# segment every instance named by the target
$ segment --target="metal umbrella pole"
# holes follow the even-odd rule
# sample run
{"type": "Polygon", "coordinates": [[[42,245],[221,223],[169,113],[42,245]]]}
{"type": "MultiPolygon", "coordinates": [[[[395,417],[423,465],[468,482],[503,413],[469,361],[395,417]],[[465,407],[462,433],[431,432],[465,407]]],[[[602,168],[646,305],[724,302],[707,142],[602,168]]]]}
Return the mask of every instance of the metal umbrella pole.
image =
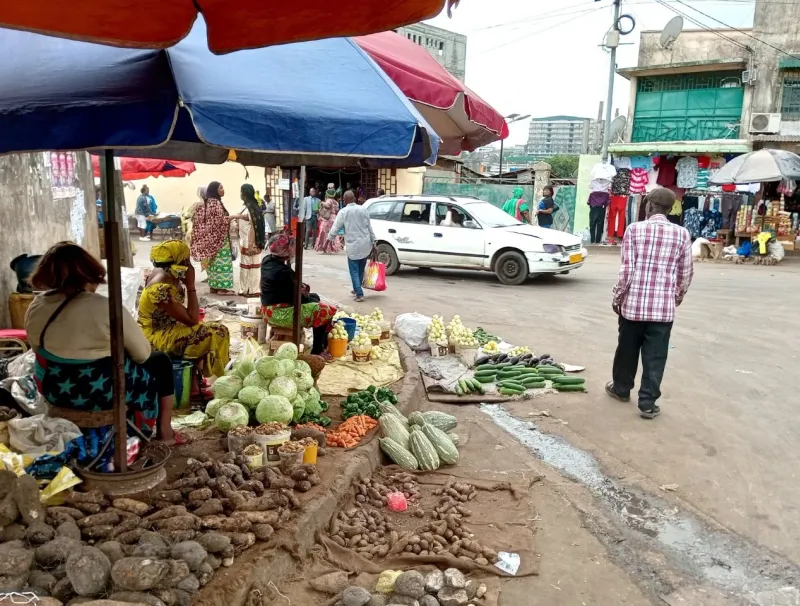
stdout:
{"type": "Polygon", "coordinates": [[[302,327],[301,323],[302,311],[301,307],[302,303],[302,286],[304,239],[305,235],[305,225],[304,221],[306,212],[305,205],[305,198],[304,194],[306,177],[306,166],[301,166],[298,187],[298,194],[299,198],[298,205],[299,210],[298,215],[296,235],[295,264],[295,277],[293,305],[294,305],[293,322],[293,341],[299,348],[301,344],[302,327]]]}
{"type": "Polygon", "coordinates": [[[121,286],[120,203],[115,195],[114,172],[114,151],[106,150],[100,160],[100,169],[104,210],[104,233],[106,252],[109,307],[110,339],[110,351],[112,363],[112,372],[111,381],[114,425],[114,471],[119,473],[127,471],[127,425],[126,396],[124,366],[125,356],[123,328],[123,312],[121,286]]]}

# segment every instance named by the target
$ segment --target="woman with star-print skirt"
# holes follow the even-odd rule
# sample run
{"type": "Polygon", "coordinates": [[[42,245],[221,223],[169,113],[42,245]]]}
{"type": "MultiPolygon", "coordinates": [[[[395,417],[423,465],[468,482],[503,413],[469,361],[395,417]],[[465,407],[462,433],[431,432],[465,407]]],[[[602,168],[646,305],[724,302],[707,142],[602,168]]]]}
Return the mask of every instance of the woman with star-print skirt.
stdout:
{"type": "MultiPolygon", "coordinates": [[[[96,293],[97,286],[105,282],[106,270],[100,262],[79,246],[69,241],[54,245],[42,258],[30,281],[37,290],[47,290],[35,298],[27,312],[25,326],[29,341],[35,353],[35,378],[38,389],[50,406],[50,416],[65,418],[72,421],[86,432],[108,436],[113,406],[111,383],[112,373],[108,299],[96,293]]],[[[165,354],[151,351],[150,345],[130,313],[123,308],[125,359],[126,399],[130,435],[139,435],[172,444],[183,442],[183,438],[171,430],[170,423],[174,401],[174,381],[171,361],[165,354]]]]}

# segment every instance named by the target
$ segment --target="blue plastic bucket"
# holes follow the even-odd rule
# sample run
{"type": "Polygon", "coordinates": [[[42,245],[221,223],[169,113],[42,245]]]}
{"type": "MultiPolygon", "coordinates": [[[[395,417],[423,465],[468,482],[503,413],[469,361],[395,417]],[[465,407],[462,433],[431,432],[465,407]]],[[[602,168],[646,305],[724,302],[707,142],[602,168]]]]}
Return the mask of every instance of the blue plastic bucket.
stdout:
{"type": "Polygon", "coordinates": [[[192,363],[187,361],[174,361],[172,365],[173,369],[175,397],[175,406],[179,409],[190,408],[192,363]]]}
{"type": "Polygon", "coordinates": [[[356,319],[350,318],[345,317],[339,319],[344,325],[348,335],[348,341],[352,341],[354,339],[357,327],[356,319]]]}

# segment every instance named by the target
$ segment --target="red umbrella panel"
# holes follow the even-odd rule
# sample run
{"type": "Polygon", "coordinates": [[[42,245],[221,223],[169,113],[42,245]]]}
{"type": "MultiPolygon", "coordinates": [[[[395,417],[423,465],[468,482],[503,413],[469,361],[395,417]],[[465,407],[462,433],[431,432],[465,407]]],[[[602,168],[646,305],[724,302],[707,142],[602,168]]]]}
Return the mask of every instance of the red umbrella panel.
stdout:
{"type": "Polygon", "coordinates": [[[446,6],[448,11],[458,4],[458,0],[303,0],[297,2],[286,2],[282,0],[119,0],[84,0],[69,2],[63,0],[5,1],[0,11],[0,26],[68,38],[124,47],[141,48],[168,48],[188,35],[200,11],[208,27],[208,46],[212,52],[220,54],[243,49],[318,39],[360,35],[384,31],[434,17],[446,6]]]}
{"type": "Polygon", "coordinates": [[[383,32],[354,38],[355,42],[376,61],[382,69],[411,101],[443,141],[440,147],[440,154],[457,155],[462,151],[470,151],[508,136],[508,127],[502,115],[445,69],[421,46],[394,32],[383,32]]]}
{"type": "MultiPolygon", "coordinates": [[[[156,159],[120,157],[122,180],[127,181],[143,179],[150,177],[184,177],[194,172],[196,168],[194,162],[186,162],[156,159]]],[[[100,178],[99,158],[92,155],[92,161],[94,176],[100,178]]]]}

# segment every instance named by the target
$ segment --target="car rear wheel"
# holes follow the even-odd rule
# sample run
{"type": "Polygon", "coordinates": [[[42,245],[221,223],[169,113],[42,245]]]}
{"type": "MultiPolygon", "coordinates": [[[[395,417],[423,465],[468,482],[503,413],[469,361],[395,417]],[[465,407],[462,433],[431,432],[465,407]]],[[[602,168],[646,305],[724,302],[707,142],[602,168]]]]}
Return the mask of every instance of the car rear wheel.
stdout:
{"type": "Polygon", "coordinates": [[[399,268],[400,264],[397,256],[392,246],[386,243],[382,243],[377,245],[377,261],[385,265],[386,275],[393,275],[399,268]]]}
{"type": "Polygon", "coordinates": [[[516,251],[508,251],[500,255],[496,262],[495,268],[495,272],[500,281],[504,284],[509,285],[520,285],[528,278],[528,265],[524,256],[520,253],[516,251]]]}

